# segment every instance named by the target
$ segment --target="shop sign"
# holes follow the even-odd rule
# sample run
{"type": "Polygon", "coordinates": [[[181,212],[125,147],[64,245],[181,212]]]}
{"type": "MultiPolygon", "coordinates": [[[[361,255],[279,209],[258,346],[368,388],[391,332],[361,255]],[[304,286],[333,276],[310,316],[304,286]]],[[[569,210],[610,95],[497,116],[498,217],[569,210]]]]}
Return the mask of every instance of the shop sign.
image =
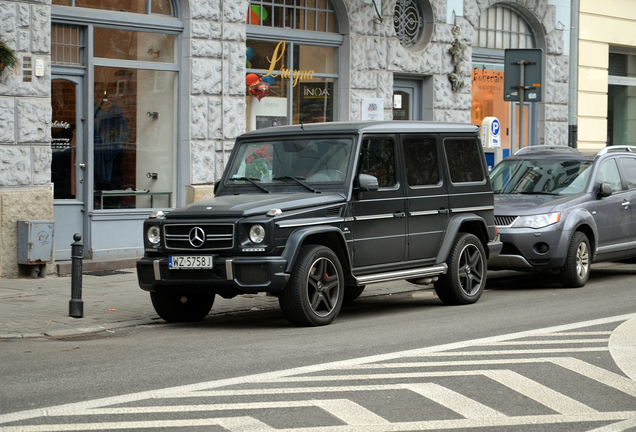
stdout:
{"type": "Polygon", "coordinates": [[[278,62],[283,59],[286,45],[284,41],[280,41],[275,49],[271,61],[268,57],[270,64],[269,70],[262,70],[261,73],[262,77],[270,76],[275,77],[280,76],[283,78],[293,79],[293,87],[297,85],[299,79],[313,79],[314,70],[300,70],[286,69],[283,64],[282,64],[279,72],[274,72],[275,67],[278,62]]]}

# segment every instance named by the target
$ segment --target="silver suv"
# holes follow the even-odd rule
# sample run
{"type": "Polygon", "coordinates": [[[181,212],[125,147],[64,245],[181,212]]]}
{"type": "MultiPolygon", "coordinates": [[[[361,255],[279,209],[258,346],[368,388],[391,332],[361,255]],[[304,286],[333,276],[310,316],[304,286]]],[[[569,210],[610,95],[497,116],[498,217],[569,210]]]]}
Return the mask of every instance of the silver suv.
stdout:
{"type": "Polygon", "coordinates": [[[582,287],[588,281],[591,262],[611,261],[636,257],[636,152],[636,147],[621,146],[607,147],[592,156],[587,156],[572,148],[561,146],[535,146],[525,148],[498,164],[490,174],[495,196],[495,220],[503,245],[501,253],[488,259],[488,269],[538,270],[558,273],[561,284],[565,287],[582,287]]]}

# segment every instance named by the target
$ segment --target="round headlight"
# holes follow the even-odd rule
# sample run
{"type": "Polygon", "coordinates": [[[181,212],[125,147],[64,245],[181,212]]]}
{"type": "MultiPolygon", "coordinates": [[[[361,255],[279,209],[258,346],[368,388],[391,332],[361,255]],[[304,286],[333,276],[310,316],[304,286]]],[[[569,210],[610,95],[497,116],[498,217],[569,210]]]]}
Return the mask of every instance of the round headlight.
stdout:
{"type": "Polygon", "coordinates": [[[258,244],[262,243],[265,237],[265,230],[263,226],[258,224],[252,226],[249,231],[249,237],[252,242],[258,244]]]}
{"type": "Polygon", "coordinates": [[[156,245],[160,243],[161,237],[160,228],[157,226],[152,226],[148,228],[147,233],[147,238],[150,243],[154,245],[156,245]]]}

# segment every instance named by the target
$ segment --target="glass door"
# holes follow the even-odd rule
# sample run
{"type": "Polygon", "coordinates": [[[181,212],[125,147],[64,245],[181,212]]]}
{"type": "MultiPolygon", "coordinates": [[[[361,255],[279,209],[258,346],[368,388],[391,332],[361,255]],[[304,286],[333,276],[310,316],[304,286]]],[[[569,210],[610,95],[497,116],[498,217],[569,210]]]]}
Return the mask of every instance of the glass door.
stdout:
{"type": "Polygon", "coordinates": [[[393,120],[422,120],[421,91],[422,86],[421,81],[409,79],[394,78],[393,93],[393,120]]]}
{"type": "Polygon", "coordinates": [[[85,136],[83,127],[82,116],[83,76],[74,76],[52,75],[51,87],[52,118],[51,143],[52,152],[51,173],[51,181],[54,200],[55,236],[55,260],[71,260],[71,244],[76,233],[84,237],[84,173],[85,169],[84,152],[84,142],[85,136]]]}

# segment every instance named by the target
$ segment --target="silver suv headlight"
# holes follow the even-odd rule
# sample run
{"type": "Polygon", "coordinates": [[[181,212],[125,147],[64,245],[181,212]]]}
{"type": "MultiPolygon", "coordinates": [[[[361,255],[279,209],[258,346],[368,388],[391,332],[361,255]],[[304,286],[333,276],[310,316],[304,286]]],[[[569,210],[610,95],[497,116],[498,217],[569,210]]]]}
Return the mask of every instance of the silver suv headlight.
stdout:
{"type": "Polygon", "coordinates": [[[543,228],[550,225],[554,224],[560,221],[560,212],[544,214],[537,215],[523,216],[518,218],[512,226],[514,228],[531,228],[536,229],[543,228]]]}
{"type": "Polygon", "coordinates": [[[249,231],[249,238],[252,243],[258,244],[262,243],[265,237],[265,229],[262,225],[258,224],[254,224],[256,225],[252,225],[249,231]]]}
{"type": "Polygon", "coordinates": [[[154,245],[156,245],[160,243],[161,239],[161,232],[159,227],[155,225],[151,225],[148,229],[146,234],[148,242],[154,245]]]}

